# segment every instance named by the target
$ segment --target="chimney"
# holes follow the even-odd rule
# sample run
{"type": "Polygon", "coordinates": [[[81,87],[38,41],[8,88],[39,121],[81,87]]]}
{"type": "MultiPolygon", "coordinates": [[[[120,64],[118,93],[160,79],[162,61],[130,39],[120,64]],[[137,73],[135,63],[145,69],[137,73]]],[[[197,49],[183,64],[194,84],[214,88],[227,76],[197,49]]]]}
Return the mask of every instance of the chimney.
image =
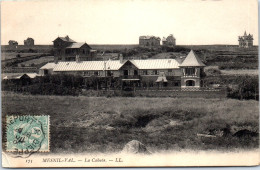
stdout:
{"type": "Polygon", "coordinates": [[[123,55],[121,53],[119,56],[120,63],[122,64],[123,62],[123,55]]]}
{"type": "Polygon", "coordinates": [[[80,61],[80,59],[79,55],[76,55],[76,63],[79,63],[80,61]]]}
{"type": "Polygon", "coordinates": [[[69,36],[68,35],[65,37],[68,42],[69,40],[69,36]]]}

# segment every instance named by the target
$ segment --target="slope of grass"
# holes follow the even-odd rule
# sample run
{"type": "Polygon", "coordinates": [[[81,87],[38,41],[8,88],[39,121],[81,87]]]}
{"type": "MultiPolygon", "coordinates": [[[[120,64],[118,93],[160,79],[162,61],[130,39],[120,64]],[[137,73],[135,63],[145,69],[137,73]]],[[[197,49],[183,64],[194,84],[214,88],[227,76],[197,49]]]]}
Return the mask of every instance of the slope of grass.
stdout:
{"type": "Polygon", "coordinates": [[[40,58],[39,58],[26,61],[19,63],[20,65],[29,66],[34,65],[38,65],[43,63],[54,62],[54,56],[45,56],[40,58]]]}
{"type": "Polygon", "coordinates": [[[223,150],[239,148],[249,149],[258,147],[258,137],[250,137],[240,138],[232,136],[235,132],[245,129],[258,133],[258,102],[253,100],[243,101],[228,99],[211,99],[169,98],[111,98],[56,96],[34,96],[9,93],[3,93],[2,101],[3,115],[10,114],[50,115],[51,133],[51,152],[77,152],[81,151],[96,152],[109,152],[120,151],[127,142],[134,139],[142,142],[148,146],[150,150],[155,151],[161,150],[200,149],[218,149],[223,150]],[[213,131],[218,131],[228,127],[230,131],[229,135],[213,138],[202,138],[197,136],[197,132],[207,134],[213,131]]]}
{"type": "Polygon", "coordinates": [[[8,53],[1,53],[1,60],[5,60],[17,58],[18,53],[19,54],[21,58],[22,57],[25,57],[37,55],[41,55],[43,53],[23,53],[12,52],[8,53]]]}
{"type": "Polygon", "coordinates": [[[221,70],[221,73],[225,75],[258,75],[259,72],[258,69],[246,69],[234,70],[230,69],[232,70],[221,70]]]}

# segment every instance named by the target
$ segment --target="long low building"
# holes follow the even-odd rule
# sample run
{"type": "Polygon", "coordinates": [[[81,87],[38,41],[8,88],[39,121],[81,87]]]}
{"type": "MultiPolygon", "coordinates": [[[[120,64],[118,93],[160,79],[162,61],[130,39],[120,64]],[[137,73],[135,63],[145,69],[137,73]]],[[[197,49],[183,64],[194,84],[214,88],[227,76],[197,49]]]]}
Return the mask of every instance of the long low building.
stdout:
{"type": "Polygon", "coordinates": [[[40,68],[39,75],[57,74],[69,74],[80,75],[86,78],[94,76],[99,77],[116,77],[120,78],[124,81],[128,81],[147,82],[156,84],[161,82],[165,86],[197,87],[201,87],[201,74],[203,71],[203,67],[205,66],[192,50],[185,59],[181,63],[175,59],[158,59],[136,60],[124,60],[122,56],[119,57],[119,60],[95,61],[80,61],[77,58],[76,61],[65,61],[54,63],[48,63],[40,68]]]}

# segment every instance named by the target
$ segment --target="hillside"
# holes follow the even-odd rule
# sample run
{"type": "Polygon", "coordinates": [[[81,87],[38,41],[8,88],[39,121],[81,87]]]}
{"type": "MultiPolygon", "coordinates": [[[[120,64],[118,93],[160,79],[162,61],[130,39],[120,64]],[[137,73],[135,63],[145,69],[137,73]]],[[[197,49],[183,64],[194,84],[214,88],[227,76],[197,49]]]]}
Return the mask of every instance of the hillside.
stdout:
{"type": "MultiPolygon", "coordinates": [[[[219,69],[254,69],[254,70],[258,69],[258,46],[249,49],[239,48],[233,45],[207,45],[185,46],[176,46],[172,48],[164,47],[157,49],[153,49],[141,48],[136,45],[90,45],[92,49],[96,49],[98,53],[96,59],[97,60],[117,59],[120,52],[127,59],[154,59],[161,58],[176,58],[180,63],[192,48],[196,53],[207,66],[218,66],[219,69]],[[103,51],[105,53],[103,56],[103,51]]],[[[18,54],[19,54],[21,58],[41,54],[52,56],[53,54],[53,50],[51,45],[36,45],[31,48],[20,45],[16,49],[8,46],[2,46],[2,52],[1,57],[2,63],[10,63],[9,66],[15,66],[20,63],[25,61],[21,59],[16,59],[18,54]],[[7,62],[8,59],[12,59],[16,61],[14,62],[11,60],[7,62]]],[[[30,63],[36,62],[37,64],[41,64],[41,62],[46,60],[40,59],[40,61],[32,60],[34,61],[27,61],[30,63]]]]}

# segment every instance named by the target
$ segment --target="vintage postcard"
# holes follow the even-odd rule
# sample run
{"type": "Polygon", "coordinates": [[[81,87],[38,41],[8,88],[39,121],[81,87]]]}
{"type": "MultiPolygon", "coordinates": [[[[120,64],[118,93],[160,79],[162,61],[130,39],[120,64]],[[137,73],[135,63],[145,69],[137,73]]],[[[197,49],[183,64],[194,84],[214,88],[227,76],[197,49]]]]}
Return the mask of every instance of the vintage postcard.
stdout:
{"type": "Polygon", "coordinates": [[[258,69],[258,0],[108,0],[23,0],[19,1],[3,0],[1,5],[1,76],[2,166],[7,168],[56,167],[170,167],[179,166],[257,166],[260,160],[259,143],[259,92],[258,69]]]}

